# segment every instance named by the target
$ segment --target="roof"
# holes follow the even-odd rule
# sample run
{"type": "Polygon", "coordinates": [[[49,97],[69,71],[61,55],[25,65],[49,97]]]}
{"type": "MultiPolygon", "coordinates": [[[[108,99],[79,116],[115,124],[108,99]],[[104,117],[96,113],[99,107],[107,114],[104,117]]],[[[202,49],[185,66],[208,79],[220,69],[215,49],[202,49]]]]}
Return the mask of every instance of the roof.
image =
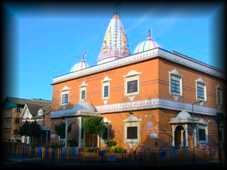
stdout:
{"type": "Polygon", "coordinates": [[[50,100],[38,99],[27,99],[23,98],[11,97],[7,97],[6,101],[7,100],[10,101],[12,103],[16,104],[25,105],[27,103],[36,103],[45,104],[49,104],[52,102],[50,100]]]}
{"type": "Polygon", "coordinates": [[[33,116],[36,116],[39,109],[42,108],[44,111],[44,113],[49,113],[51,109],[51,102],[49,100],[37,99],[28,99],[12,97],[7,97],[6,99],[5,108],[8,109],[15,108],[19,105],[21,105],[23,108],[25,104],[26,104],[30,112],[33,116]]]}
{"type": "Polygon", "coordinates": [[[77,116],[81,114],[82,113],[84,113],[88,115],[92,115],[93,114],[94,116],[97,111],[94,105],[88,103],[82,102],[84,103],[77,103],[73,108],[61,110],[56,111],[52,112],[51,113],[51,118],[69,117],[73,116],[77,116]]]}
{"type": "Polygon", "coordinates": [[[131,64],[137,63],[143,61],[156,58],[161,58],[169,61],[175,63],[179,64],[197,71],[202,72],[209,75],[223,79],[225,78],[225,75],[223,71],[214,67],[199,61],[187,56],[174,52],[172,52],[158,47],[143,52],[134,54],[127,57],[124,57],[116,60],[101,64],[89,67],[82,70],[77,71],[65,74],[62,75],[54,78],[53,81],[52,85],[61,82],[89,75],[94,74],[105,71],[124,66],[131,64]]]}

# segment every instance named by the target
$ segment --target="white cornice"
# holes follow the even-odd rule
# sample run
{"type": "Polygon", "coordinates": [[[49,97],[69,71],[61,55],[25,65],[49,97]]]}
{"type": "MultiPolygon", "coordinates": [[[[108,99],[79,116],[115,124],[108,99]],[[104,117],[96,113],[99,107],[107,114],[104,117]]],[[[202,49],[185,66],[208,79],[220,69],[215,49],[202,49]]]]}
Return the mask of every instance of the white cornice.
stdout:
{"type": "Polygon", "coordinates": [[[155,58],[156,57],[160,57],[168,60],[185,66],[194,69],[208,74],[216,77],[223,78],[224,78],[224,73],[205,65],[198,62],[198,61],[184,57],[181,56],[160,48],[156,48],[147,51],[129,56],[124,58],[101,64],[81,70],[63,75],[55,78],[53,80],[53,84],[64,81],[92,74],[108,70],[122,66],[135,63],[149,59],[155,58]]]}
{"type": "Polygon", "coordinates": [[[118,112],[127,111],[139,110],[148,109],[160,108],[174,110],[180,111],[184,110],[188,112],[192,112],[197,114],[201,114],[206,115],[215,116],[218,111],[217,109],[213,108],[196,105],[193,106],[193,112],[192,110],[192,104],[188,103],[184,103],[175,101],[168,100],[156,98],[154,99],[150,99],[138,101],[122,103],[112,104],[95,106],[98,112],[103,114],[106,113],[118,112]]]}

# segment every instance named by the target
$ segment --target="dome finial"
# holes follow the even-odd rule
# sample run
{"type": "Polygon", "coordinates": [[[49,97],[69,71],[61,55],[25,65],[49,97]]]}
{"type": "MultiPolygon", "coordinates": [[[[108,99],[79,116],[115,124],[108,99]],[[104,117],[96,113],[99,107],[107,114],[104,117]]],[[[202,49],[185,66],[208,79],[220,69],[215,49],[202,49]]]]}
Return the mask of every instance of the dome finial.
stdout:
{"type": "Polygon", "coordinates": [[[113,15],[119,15],[119,3],[116,3],[114,6],[113,15]]]}
{"type": "Polygon", "coordinates": [[[87,51],[84,51],[84,52],[81,58],[81,62],[85,62],[86,60],[85,61],[85,56],[87,56],[87,51]]]}
{"type": "Polygon", "coordinates": [[[152,39],[151,36],[151,32],[149,28],[147,35],[147,40],[151,40],[152,39]]]}

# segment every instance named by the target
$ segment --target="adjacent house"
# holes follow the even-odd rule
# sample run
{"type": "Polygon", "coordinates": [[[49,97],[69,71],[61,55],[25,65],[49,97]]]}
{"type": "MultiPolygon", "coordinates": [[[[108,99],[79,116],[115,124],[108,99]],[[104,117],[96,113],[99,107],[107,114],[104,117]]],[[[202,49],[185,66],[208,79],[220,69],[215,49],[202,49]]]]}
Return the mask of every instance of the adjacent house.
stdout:
{"type": "Polygon", "coordinates": [[[42,129],[47,130],[49,130],[50,125],[48,124],[49,120],[50,106],[50,101],[46,100],[38,99],[27,99],[11,97],[7,97],[5,101],[5,106],[3,112],[3,128],[2,126],[3,141],[7,142],[10,141],[20,141],[24,142],[25,141],[25,137],[21,137],[19,134],[19,129],[23,124],[26,121],[30,122],[32,121],[36,121],[41,125],[42,129]]]}

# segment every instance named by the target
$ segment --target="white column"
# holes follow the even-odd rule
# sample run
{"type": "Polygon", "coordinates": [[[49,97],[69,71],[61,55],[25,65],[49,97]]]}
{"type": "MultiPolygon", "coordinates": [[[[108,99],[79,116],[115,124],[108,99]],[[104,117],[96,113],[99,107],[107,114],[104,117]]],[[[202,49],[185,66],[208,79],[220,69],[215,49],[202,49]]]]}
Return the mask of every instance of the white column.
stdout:
{"type": "Polygon", "coordinates": [[[188,124],[186,124],[185,127],[185,137],[186,143],[186,147],[188,147],[188,124]]]}
{"type": "Polygon", "coordinates": [[[66,117],[65,119],[65,147],[67,147],[68,135],[68,121],[66,117]]]}
{"type": "Polygon", "coordinates": [[[194,146],[197,146],[197,131],[196,133],[197,129],[195,125],[193,129],[193,134],[194,146]]]}
{"type": "Polygon", "coordinates": [[[82,118],[80,117],[78,117],[79,133],[78,134],[78,147],[81,148],[82,146],[82,138],[81,140],[82,136],[82,118]]]}
{"type": "Polygon", "coordinates": [[[175,144],[175,137],[174,133],[175,129],[175,125],[171,125],[172,129],[172,145],[174,148],[175,144]]]}
{"type": "Polygon", "coordinates": [[[97,146],[99,149],[100,145],[99,144],[101,143],[99,143],[100,139],[99,135],[97,135],[97,136],[97,146]]]}
{"type": "Polygon", "coordinates": [[[184,143],[184,138],[183,134],[184,130],[181,129],[181,147],[185,146],[182,144],[184,144],[183,141],[184,143]]]}

